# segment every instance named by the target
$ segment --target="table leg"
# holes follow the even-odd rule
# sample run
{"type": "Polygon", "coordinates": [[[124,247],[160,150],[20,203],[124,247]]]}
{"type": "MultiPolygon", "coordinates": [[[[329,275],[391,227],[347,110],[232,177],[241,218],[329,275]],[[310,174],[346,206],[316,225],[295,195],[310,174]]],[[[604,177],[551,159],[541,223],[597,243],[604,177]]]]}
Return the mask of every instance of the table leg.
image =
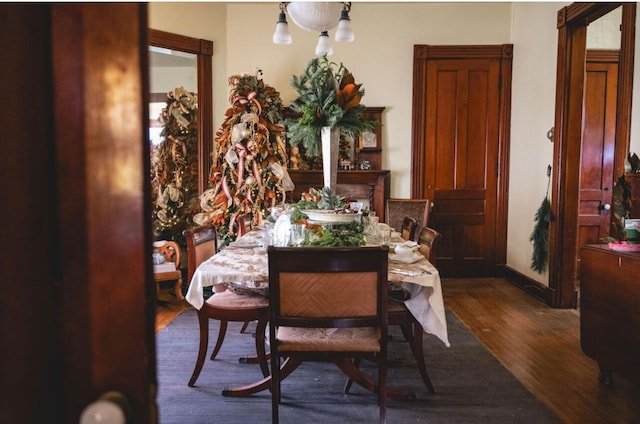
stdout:
{"type": "MultiPolygon", "coordinates": [[[[364,388],[374,393],[378,393],[379,387],[375,381],[363,374],[359,368],[354,364],[350,358],[335,358],[334,362],[343,372],[347,377],[364,388]]],[[[395,389],[393,388],[387,387],[387,396],[392,399],[397,400],[416,400],[416,396],[413,392],[395,389]]]]}
{"type": "MultiPolygon", "coordinates": [[[[350,358],[338,358],[333,361],[343,372],[349,378],[364,388],[374,393],[378,393],[378,384],[361,372],[352,362],[350,358]]],[[[271,388],[271,378],[270,376],[249,385],[235,387],[223,388],[222,395],[228,397],[242,397],[257,393],[271,388]]],[[[387,395],[390,399],[399,400],[415,400],[417,396],[413,392],[395,389],[387,387],[387,395]]],[[[281,379],[283,380],[293,372],[301,363],[299,359],[286,358],[281,367],[281,379]]]]}
{"type": "MultiPolygon", "coordinates": [[[[239,397],[251,395],[271,388],[271,376],[268,376],[254,383],[248,385],[236,387],[223,388],[222,395],[228,397],[239,397]]],[[[281,367],[281,378],[284,379],[300,365],[301,361],[295,361],[290,358],[286,358],[281,367]]]]}

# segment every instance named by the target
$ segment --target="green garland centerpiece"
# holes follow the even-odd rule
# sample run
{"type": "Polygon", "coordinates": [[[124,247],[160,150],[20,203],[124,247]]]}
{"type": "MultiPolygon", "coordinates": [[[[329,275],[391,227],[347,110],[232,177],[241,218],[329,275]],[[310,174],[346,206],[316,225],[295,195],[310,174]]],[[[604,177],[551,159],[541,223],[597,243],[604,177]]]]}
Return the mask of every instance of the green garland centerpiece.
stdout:
{"type": "Polygon", "coordinates": [[[318,224],[310,222],[308,215],[303,211],[322,210],[337,214],[350,214],[358,212],[348,207],[344,197],[332,192],[328,187],[324,187],[321,191],[312,187],[308,192],[302,194],[300,201],[292,205],[291,221],[305,224],[307,228],[307,236],[302,246],[324,246],[328,247],[351,246],[361,246],[365,244],[364,227],[360,220],[356,220],[346,223],[332,223],[318,224]]]}
{"type": "Polygon", "coordinates": [[[299,76],[292,76],[291,83],[299,95],[295,102],[290,105],[291,110],[297,114],[298,118],[284,120],[287,127],[287,136],[291,146],[296,147],[301,143],[304,148],[307,157],[321,156],[321,131],[323,127],[338,128],[342,135],[357,138],[362,132],[374,130],[379,123],[375,121],[368,121],[363,119],[363,113],[366,107],[360,102],[365,93],[362,84],[356,84],[354,77],[342,63],[338,64],[329,61],[326,55],[319,58],[315,58],[308,62],[304,73],[299,76]]]}

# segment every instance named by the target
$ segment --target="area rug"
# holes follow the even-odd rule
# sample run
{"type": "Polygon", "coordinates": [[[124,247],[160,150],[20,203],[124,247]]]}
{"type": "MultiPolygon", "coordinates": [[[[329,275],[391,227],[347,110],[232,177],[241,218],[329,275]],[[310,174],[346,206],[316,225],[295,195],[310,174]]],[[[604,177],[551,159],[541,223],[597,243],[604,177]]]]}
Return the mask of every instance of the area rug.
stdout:
{"type": "MultiPolygon", "coordinates": [[[[424,345],[427,368],[438,393],[430,394],[421,380],[408,346],[397,328],[389,327],[392,338],[389,343],[389,386],[414,391],[417,399],[413,401],[388,401],[387,423],[402,423],[456,424],[461,423],[560,423],[559,419],[530,393],[504,368],[451,311],[447,310],[450,348],[445,347],[436,337],[425,335],[424,345]]],[[[267,391],[242,398],[228,398],[221,395],[223,388],[251,383],[262,378],[258,365],[239,363],[238,358],[254,352],[255,346],[251,331],[240,333],[241,323],[230,323],[223,346],[215,362],[207,359],[195,387],[187,387],[196,359],[198,347],[198,322],[195,310],[186,310],[156,336],[158,364],[158,390],[159,420],[161,424],[234,423],[265,423],[271,421],[271,394],[267,391]]],[[[309,363],[303,365],[282,382],[281,423],[377,423],[378,411],[376,396],[354,384],[349,395],[342,394],[345,377],[334,364],[309,363]]],[[[217,335],[217,321],[210,321],[210,351],[217,335]]],[[[363,369],[375,377],[375,365],[364,363],[363,369]]]]}

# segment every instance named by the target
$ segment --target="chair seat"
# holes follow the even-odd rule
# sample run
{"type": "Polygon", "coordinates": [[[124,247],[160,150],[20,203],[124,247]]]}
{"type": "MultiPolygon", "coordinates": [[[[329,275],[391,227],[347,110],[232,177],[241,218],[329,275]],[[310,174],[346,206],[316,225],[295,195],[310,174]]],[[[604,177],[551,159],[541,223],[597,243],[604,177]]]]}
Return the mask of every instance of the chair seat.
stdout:
{"type": "Polygon", "coordinates": [[[175,271],[171,271],[165,272],[154,273],[154,279],[156,282],[161,281],[168,281],[175,280],[181,278],[182,278],[182,273],[179,269],[175,271]]]}
{"type": "Polygon", "coordinates": [[[283,326],[278,328],[277,333],[277,338],[279,342],[279,350],[291,352],[320,351],[328,350],[332,351],[351,352],[353,351],[380,352],[380,330],[377,328],[366,327],[350,328],[333,328],[329,329],[317,328],[285,327],[283,326]]]}
{"type": "Polygon", "coordinates": [[[215,294],[206,301],[206,304],[219,309],[240,310],[245,309],[268,308],[269,302],[267,298],[256,295],[241,295],[228,290],[215,294]]]}

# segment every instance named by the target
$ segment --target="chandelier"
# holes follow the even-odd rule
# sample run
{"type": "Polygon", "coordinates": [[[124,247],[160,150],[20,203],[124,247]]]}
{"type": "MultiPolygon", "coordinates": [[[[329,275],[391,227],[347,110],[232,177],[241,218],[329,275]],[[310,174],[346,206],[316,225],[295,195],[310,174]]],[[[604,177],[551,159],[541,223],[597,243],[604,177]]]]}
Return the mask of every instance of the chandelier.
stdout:
{"type": "Polygon", "coordinates": [[[279,16],[273,38],[274,44],[292,44],[292,38],[289,32],[286,17],[287,13],[296,25],[305,30],[319,33],[318,43],[314,53],[319,56],[332,54],[333,50],[329,42],[328,30],[338,26],[335,35],[335,40],[339,42],[352,42],[355,38],[351,26],[349,14],[351,7],[351,2],[315,2],[296,1],[292,2],[281,2],[279,16]]]}

